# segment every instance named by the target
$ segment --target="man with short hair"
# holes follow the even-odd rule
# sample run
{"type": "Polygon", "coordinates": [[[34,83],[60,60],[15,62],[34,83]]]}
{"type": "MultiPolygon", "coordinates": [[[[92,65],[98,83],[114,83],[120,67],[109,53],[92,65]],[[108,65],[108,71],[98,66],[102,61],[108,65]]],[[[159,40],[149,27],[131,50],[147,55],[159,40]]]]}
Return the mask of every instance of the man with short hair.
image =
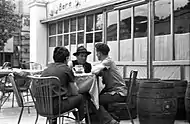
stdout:
{"type": "Polygon", "coordinates": [[[103,124],[119,124],[119,122],[114,119],[113,118],[107,111],[106,108],[108,104],[116,102],[122,102],[125,100],[125,96],[127,96],[127,87],[126,87],[123,79],[116,66],[115,62],[108,56],[110,49],[108,45],[103,43],[98,43],[95,45],[96,51],[96,55],[100,63],[96,65],[92,68],[92,73],[94,73],[97,75],[103,76],[102,77],[102,83],[106,85],[105,86],[103,90],[101,92],[99,96],[100,107],[99,110],[94,109],[94,107],[92,107],[95,112],[100,120],[100,123],[103,124]]]}
{"type": "MultiPolygon", "coordinates": [[[[70,53],[67,48],[63,47],[55,47],[53,55],[54,63],[51,63],[43,72],[41,76],[43,77],[50,76],[55,76],[59,78],[61,83],[61,92],[62,90],[61,96],[62,94],[61,106],[63,106],[60,111],[61,113],[66,112],[74,108],[78,108],[79,112],[79,117],[81,121],[84,117],[84,100],[83,95],[79,94],[78,92],[78,88],[74,80],[74,75],[71,69],[67,66],[67,61],[68,63],[70,53]]],[[[58,102],[55,102],[59,100],[54,99],[54,104],[53,106],[55,110],[55,112],[58,112],[59,110],[58,102]]],[[[50,124],[57,124],[57,120],[55,119],[52,120],[54,121],[50,124]]]]}

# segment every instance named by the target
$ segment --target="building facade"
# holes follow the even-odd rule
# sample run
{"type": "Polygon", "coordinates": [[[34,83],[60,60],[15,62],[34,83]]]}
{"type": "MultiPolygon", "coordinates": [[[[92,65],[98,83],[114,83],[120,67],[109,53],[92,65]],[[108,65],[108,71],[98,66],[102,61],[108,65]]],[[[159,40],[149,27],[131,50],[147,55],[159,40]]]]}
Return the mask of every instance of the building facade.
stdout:
{"type": "Polygon", "coordinates": [[[44,66],[53,61],[52,57],[53,53],[53,49],[57,46],[65,46],[71,51],[71,59],[75,59],[72,54],[76,51],[77,46],[84,45],[88,50],[92,51],[92,54],[88,56],[88,61],[93,63],[97,61],[94,49],[94,45],[99,42],[103,42],[108,44],[111,50],[110,55],[117,65],[120,71],[123,75],[123,77],[129,77],[129,73],[131,69],[139,70],[138,78],[144,78],[151,77],[165,79],[185,79],[190,81],[190,75],[189,77],[190,67],[190,0],[63,0],[56,0],[47,2],[43,0],[33,0],[29,2],[30,12],[30,22],[31,26],[30,33],[31,40],[30,41],[30,57],[31,61],[35,61],[44,65],[44,66]]]}

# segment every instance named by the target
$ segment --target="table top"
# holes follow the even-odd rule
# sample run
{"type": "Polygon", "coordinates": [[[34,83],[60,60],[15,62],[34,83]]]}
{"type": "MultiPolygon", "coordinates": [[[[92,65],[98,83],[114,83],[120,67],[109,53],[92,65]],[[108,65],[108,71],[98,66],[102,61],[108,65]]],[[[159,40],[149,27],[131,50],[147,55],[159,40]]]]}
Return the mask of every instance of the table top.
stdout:
{"type": "Polygon", "coordinates": [[[94,74],[90,73],[74,73],[74,76],[78,77],[91,76],[94,74]]]}
{"type": "Polygon", "coordinates": [[[32,74],[35,73],[41,72],[44,70],[37,70],[23,69],[14,68],[12,69],[0,69],[0,75],[8,75],[6,74],[17,72],[17,73],[24,72],[28,72],[32,74]]]}

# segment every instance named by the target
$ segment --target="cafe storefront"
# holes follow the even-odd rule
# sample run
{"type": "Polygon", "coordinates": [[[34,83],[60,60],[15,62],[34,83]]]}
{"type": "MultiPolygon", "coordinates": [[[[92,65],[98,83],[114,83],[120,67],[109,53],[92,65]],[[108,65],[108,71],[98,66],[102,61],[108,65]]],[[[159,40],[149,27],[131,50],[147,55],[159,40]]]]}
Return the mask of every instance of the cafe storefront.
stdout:
{"type": "Polygon", "coordinates": [[[186,0],[55,0],[51,2],[45,2],[42,0],[33,0],[29,3],[30,11],[30,61],[35,61],[45,65],[53,61],[52,57],[53,53],[53,49],[57,46],[65,46],[71,51],[71,60],[76,58],[72,55],[76,50],[77,46],[84,45],[92,54],[88,56],[88,61],[93,63],[97,61],[94,49],[94,45],[99,42],[103,42],[108,44],[111,50],[110,55],[117,65],[124,78],[125,77],[129,77],[129,72],[133,69],[138,70],[138,78],[145,78],[151,76],[155,78],[168,79],[185,79],[190,81],[190,75],[189,77],[190,67],[190,1],[186,0]]]}

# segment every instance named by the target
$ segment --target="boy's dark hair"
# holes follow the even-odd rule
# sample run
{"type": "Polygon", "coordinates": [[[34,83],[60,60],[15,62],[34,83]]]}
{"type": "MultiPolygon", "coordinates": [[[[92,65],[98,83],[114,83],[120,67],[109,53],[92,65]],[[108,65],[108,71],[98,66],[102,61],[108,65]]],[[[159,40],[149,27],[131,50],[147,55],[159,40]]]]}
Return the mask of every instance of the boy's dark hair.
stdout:
{"type": "Polygon", "coordinates": [[[55,62],[65,62],[67,57],[69,57],[70,53],[67,48],[63,47],[57,47],[54,49],[53,58],[55,62]]]}
{"type": "Polygon", "coordinates": [[[95,46],[97,52],[100,52],[104,55],[108,55],[108,54],[110,50],[110,49],[108,45],[104,43],[97,43],[95,46]]]}

